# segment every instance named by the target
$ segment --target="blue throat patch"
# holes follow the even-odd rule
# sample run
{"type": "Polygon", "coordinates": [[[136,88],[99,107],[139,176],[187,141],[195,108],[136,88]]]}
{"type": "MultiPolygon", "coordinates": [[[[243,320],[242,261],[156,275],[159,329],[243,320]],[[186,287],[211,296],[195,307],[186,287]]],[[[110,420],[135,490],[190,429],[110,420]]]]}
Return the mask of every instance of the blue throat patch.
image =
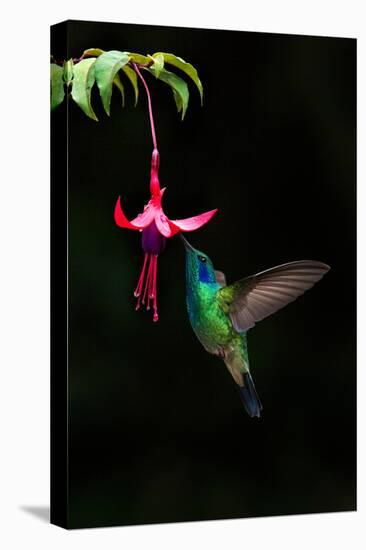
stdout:
{"type": "Polygon", "coordinates": [[[209,269],[207,265],[201,262],[199,264],[199,278],[200,282],[207,283],[214,283],[216,282],[214,274],[211,269],[209,269]]]}

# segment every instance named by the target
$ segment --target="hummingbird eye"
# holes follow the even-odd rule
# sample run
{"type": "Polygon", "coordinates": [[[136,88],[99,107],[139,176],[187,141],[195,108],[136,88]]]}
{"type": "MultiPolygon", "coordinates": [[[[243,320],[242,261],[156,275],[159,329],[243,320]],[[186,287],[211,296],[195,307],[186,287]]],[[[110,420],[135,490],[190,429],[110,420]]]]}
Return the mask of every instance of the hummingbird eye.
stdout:
{"type": "Polygon", "coordinates": [[[206,263],[207,259],[206,257],[202,256],[198,256],[199,259],[202,263],[206,263]]]}

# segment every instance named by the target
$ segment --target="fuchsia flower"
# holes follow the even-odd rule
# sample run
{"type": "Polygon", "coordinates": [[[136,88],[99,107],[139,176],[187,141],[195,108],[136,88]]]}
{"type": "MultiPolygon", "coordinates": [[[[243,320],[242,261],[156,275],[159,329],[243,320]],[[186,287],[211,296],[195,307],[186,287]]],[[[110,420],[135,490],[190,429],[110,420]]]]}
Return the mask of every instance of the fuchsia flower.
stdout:
{"type": "Polygon", "coordinates": [[[217,208],[196,216],[179,220],[170,220],[165,214],[162,207],[162,199],[165,189],[160,189],[158,176],[159,164],[159,154],[156,147],[152,154],[150,188],[151,198],[144,211],[131,221],[127,219],[122,209],[119,196],[115,207],[114,216],[116,224],[122,228],[142,231],[142,246],[144,253],[144,261],[138,282],[134,294],[137,299],[136,311],[143,303],[149,311],[151,301],[154,311],[153,320],[158,321],[157,294],[157,268],[158,256],[164,251],[166,240],[180,232],[187,232],[196,230],[208,222],[216,212],[217,208]]]}

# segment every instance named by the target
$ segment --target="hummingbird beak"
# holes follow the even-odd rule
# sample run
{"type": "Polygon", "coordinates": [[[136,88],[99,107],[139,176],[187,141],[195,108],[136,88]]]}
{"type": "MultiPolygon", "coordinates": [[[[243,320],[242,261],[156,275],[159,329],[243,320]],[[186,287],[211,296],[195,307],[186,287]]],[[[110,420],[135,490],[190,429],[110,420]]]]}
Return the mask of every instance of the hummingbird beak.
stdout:
{"type": "Polygon", "coordinates": [[[186,250],[190,250],[194,251],[195,250],[185,238],[181,233],[180,236],[180,237],[183,242],[184,246],[185,246],[186,250]]]}

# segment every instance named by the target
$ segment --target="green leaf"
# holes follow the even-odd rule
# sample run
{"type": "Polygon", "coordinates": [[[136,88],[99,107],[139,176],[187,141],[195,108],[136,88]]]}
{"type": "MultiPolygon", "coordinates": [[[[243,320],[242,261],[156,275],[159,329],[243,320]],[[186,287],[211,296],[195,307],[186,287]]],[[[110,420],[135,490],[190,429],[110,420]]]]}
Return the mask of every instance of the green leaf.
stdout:
{"type": "Polygon", "coordinates": [[[165,63],[170,64],[178,68],[186,73],[193,81],[196,85],[199,91],[201,99],[201,106],[203,102],[203,87],[198,75],[197,71],[194,66],[189,63],[185,62],[182,58],[178,57],[173,54],[161,52],[156,52],[158,53],[154,53],[152,57],[155,59],[159,56],[163,56],[165,63]]]}
{"type": "Polygon", "coordinates": [[[138,99],[139,90],[138,89],[138,81],[136,72],[128,66],[126,64],[122,69],[122,70],[126,75],[130,81],[134,89],[135,95],[135,106],[137,105],[138,99]]]}
{"type": "Polygon", "coordinates": [[[71,59],[69,60],[64,62],[63,69],[63,78],[67,86],[69,86],[73,78],[73,60],[71,59]]]}
{"type": "Polygon", "coordinates": [[[98,120],[91,105],[91,91],[95,81],[95,58],[88,59],[85,59],[74,65],[74,73],[71,96],[88,117],[96,121],[98,120]]]}
{"type": "Polygon", "coordinates": [[[50,81],[51,103],[51,110],[53,111],[58,105],[62,103],[65,95],[64,87],[63,74],[63,68],[56,64],[52,63],[50,66],[50,81]]]}
{"type": "Polygon", "coordinates": [[[95,78],[97,83],[104,108],[107,114],[110,115],[110,104],[112,93],[112,86],[116,75],[121,68],[128,63],[130,58],[126,52],[115,51],[113,50],[104,53],[98,57],[95,63],[95,78]]]}
{"type": "Polygon", "coordinates": [[[82,58],[87,57],[99,57],[102,53],[103,55],[104,51],[98,48],[92,48],[85,50],[82,55],[82,58]]]}
{"type": "Polygon", "coordinates": [[[164,58],[162,54],[159,54],[155,56],[157,57],[152,57],[154,64],[155,74],[158,79],[161,72],[164,67],[164,58]]]}
{"type": "Polygon", "coordinates": [[[149,57],[136,53],[127,52],[132,62],[134,62],[140,65],[145,66],[151,64],[152,60],[149,57]]]}
{"type": "Polygon", "coordinates": [[[113,83],[119,90],[121,94],[122,98],[122,107],[124,107],[125,103],[124,87],[118,74],[116,74],[115,79],[114,77],[113,83]]]}
{"type": "Polygon", "coordinates": [[[183,107],[183,103],[180,95],[173,89],[173,94],[175,102],[177,107],[178,113],[180,113],[181,112],[183,107]]]}
{"type": "MultiPolygon", "coordinates": [[[[182,111],[182,120],[183,120],[187,109],[189,98],[189,93],[187,84],[181,78],[165,69],[162,69],[158,77],[161,80],[166,83],[172,88],[175,101],[177,106],[178,112],[182,111]]],[[[153,65],[152,67],[148,68],[149,72],[155,76],[156,71],[153,65]]]]}

